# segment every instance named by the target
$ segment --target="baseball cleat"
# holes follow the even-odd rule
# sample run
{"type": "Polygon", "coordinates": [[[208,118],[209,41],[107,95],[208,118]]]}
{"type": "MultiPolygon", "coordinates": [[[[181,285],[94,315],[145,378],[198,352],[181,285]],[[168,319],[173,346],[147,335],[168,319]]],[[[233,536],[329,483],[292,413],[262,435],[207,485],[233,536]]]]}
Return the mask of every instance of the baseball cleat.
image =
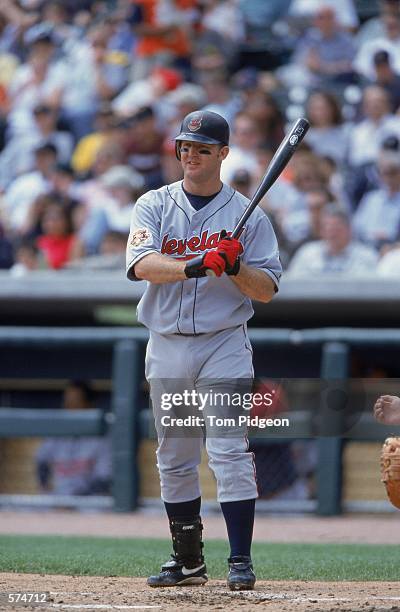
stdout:
{"type": "Polygon", "coordinates": [[[163,565],[159,574],[148,578],[147,583],[150,587],[162,587],[183,586],[204,585],[208,580],[206,566],[204,563],[194,568],[188,568],[181,562],[172,557],[172,559],[163,565]]]}
{"type": "Polygon", "coordinates": [[[232,557],[228,559],[229,567],[229,572],[227,582],[229,589],[233,591],[238,590],[252,590],[256,581],[256,577],[253,570],[252,562],[250,556],[238,556],[236,557],[232,557]]]}

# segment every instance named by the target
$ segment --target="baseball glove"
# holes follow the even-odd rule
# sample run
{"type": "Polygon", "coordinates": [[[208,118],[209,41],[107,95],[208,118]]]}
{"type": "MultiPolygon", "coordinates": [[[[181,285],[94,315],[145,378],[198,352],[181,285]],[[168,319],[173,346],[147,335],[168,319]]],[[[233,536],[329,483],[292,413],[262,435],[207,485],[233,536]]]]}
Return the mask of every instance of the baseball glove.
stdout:
{"type": "Polygon", "coordinates": [[[381,467],[381,479],[385,486],[388,497],[391,502],[395,507],[400,508],[400,437],[390,437],[385,440],[381,452],[380,469],[381,467]]]}

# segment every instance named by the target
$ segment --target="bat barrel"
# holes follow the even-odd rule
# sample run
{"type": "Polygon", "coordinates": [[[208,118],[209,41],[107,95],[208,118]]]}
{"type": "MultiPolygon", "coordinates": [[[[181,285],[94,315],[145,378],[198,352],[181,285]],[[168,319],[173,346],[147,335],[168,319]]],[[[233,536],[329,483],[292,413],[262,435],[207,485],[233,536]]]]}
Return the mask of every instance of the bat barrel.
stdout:
{"type": "Polygon", "coordinates": [[[242,231],[244,225],[256,207],[265,195],[268,190],[275,182],[293,155],[298,146],[303,139],[309,127],[309,123],[307,119],[303,118],[299,118],[296,122],[275,153],[260,184],[255,193],[250,203],[239,220],[232,233],[232,238],[238,238],[242,231]]]}

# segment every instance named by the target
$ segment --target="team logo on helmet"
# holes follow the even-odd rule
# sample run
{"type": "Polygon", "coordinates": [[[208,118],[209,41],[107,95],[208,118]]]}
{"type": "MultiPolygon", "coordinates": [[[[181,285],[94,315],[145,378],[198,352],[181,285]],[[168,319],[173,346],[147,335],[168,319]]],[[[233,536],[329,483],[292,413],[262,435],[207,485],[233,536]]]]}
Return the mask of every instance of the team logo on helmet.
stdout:
{"type": "Polygon", "coordinates": [[[188,124],[188,129],[191,131],[198,131],[201,127],[202,117],[201,115],[197,115],[191,119],[188,124]]]}

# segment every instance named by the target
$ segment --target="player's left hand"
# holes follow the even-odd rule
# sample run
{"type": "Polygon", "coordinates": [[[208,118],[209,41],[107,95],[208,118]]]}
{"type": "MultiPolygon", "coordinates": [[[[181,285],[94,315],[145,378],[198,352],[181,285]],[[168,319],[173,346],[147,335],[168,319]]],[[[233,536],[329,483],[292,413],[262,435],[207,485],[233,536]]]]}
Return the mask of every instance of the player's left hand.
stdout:
{"type": "Polygon", "coordinates": [[[217,252],[225,259],[226,263],[225,271],[227,275],[234,275],[238,274],[240,267],[240,256],[243,252],[243,247],[239,240],[226,236],[226,232],[223,230],[221,233],[222,238],[217,245],[217,252]]]}

